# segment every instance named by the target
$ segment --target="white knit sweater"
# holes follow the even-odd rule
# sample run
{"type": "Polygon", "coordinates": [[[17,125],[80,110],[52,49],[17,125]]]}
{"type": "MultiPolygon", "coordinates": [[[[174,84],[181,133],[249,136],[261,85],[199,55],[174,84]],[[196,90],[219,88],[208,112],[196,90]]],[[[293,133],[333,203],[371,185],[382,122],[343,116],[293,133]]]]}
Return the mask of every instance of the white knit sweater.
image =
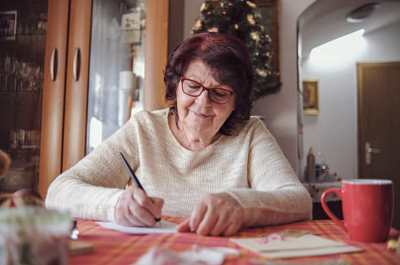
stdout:
{"type": "Polygon", "coordinates": [[[127,184],[132,184],[127,171],[118,153],[123,153],[149,196],[162,197],[165,203],[161,214],[176,216],[190,216],[194,207],[204,195],[209,193],[228,192],[245,208],[245,222],[247,226],[269,225],[297,221],[311,218],[312,203],[309,194],[300,182],[273,137],[260,120],[256,118],[252,118],[240,127],[237,135],[223,136],[202,151],[190,151],[182,147],[174,137],[168,125],[168,109],[151,112],[143,111],[136,114],[118,131],[73,167],[56,178],[49,188],[46,200],[47,208],[68,209],[73,217],[114,221],[114,207],[127,184]]]}

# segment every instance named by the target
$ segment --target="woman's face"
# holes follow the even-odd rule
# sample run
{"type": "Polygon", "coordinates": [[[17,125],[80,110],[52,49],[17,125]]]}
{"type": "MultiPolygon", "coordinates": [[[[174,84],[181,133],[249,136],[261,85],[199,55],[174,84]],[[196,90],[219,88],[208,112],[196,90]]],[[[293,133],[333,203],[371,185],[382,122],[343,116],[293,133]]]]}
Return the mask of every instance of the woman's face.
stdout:
{"type": "MultiPolygon", "coordinates": [[[[177,107],[179,115],[179,128],[189,129],[193,133],[207,134],[213,136],[216,134],[235,108],[235,94],[232,94],[227,103],[223,104],[219,104],[212,102],[209,98],[208,91],[204,90],[199,97],[191,97],[182,92],[182,82],[179,82],[177,93],[177,107]]],[[[210,74],[210,71],[203,62],[199,60],[194,60],[189,66],[187,70],[184,74],[185,77],[198,82],[206,87],[219,87],[233,92],[233,89],[227,86],[219,84],[216,80],[214,80],[210,74]]]]}

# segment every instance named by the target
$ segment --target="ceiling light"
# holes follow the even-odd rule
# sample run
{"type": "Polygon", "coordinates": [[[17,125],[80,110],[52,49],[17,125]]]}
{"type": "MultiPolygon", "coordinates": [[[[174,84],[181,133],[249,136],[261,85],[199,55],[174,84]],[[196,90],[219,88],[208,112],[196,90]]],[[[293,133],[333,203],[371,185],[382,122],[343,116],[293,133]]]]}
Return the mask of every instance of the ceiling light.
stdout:
{"type": "Polygon", "coordinates": [[[364,40],[362,37],[365,31],[366,30],[362,29],[349,34],[348,34],[336,39],[316,47],[311,50],[310,55],[310,59],[314,61],[338,61],[336,60],[342,61],[346,59],[353,58],[361,51],[363,46],[364,40]]]}
{"type": "Polygon", "coordinates": [[[353,10],[347,17],[347,22],[354,23],[359,23],[361,22],[368,17],[377,9],[378,5],[377,3],[370,3],[363,5],[353,10]]]}

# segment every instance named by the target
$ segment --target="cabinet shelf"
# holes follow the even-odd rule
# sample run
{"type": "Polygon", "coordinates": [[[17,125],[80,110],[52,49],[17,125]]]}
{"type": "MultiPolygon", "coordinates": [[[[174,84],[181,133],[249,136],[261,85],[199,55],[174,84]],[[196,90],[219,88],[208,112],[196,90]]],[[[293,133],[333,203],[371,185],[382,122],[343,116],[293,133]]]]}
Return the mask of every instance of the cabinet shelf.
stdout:
{"type": "Polygon", "coordinates": [[[22,151],[26,151],[40,149],[40,146],[38,145],[24,145],[24,146],[16,148],[9,148],[5,150],[3,150],[9,154],[11,154],[15,152],[22,151]]]}
{"type": "Polygon", "coordinates": [[[18,94],[22,93],[21,94],[25,93],[30,94],[38,94],[39,97],[42,92],[41,90],[0,90],[0,94],[18,94]]]}
{"type": "Polygon", "coordinates": [[[8,35],[7,37],[13,38],[11,40],[15,41],[18,38],[29,37],[33,37],[37,36],[42,37],[46,37],[46,32],[39,32],[35,33],[18,33],[14,35],[8,35]]]}

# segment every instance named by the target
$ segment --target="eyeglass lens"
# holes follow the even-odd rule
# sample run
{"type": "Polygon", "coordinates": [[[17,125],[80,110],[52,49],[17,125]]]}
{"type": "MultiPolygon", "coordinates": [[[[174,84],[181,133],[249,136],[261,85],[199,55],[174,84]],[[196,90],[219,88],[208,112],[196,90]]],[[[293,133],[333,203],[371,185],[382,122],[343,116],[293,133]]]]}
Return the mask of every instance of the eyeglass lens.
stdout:
{"type": "Polygon", "coordinates": [[[186,79],[182,79],[182,84],[183,92],[188,95],[190,96],[197,97],[204,91],[202,90],[208,90],[209,97],[212,102],[222,104],[228,102],[229,99],[232,93],[228,90],[220,88],[206,88],[202,85],[199,83],[192,80],[186,79]]]}

